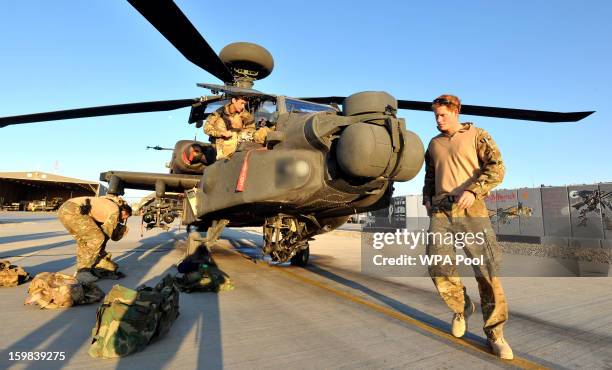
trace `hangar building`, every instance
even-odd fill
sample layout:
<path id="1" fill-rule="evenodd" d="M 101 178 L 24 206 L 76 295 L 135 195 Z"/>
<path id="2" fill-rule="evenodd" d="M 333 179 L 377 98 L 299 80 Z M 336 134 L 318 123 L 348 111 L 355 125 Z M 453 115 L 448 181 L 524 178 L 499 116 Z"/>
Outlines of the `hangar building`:
<path id="1" fill-rule="evenodd" d="M 97 182 L 72 178 L 41 172 L 0 172 L 0 206 L 6 206 L 15 203 L 21 203 L 20 209 L 23 210 L 25 204 L 29 201 L 47 199 L 60 198 L 64 201 L 73 197 L 84 196 L 104 195 L 107 189 Z"/>

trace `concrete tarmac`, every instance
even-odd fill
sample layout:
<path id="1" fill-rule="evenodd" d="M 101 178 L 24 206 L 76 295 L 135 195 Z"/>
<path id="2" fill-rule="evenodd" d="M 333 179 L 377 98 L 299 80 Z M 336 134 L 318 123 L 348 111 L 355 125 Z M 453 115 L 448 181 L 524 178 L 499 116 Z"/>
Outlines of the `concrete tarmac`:
<path id="1" fill-rule="evenodd" d="M 612 278 L 502 278 L 510 310 L 510 319 L 505 328 L 505 336 L 514 349 L 515 361 L 501 361 L 488 353 L 481 328 L 483 324 L 480 309 L 469 319 L 468 334 L 461 340 L 449 335 L 451 314 L 438 296 L 429 278 L 380 278 L 362 273 L 359 232 L 337 231 L 318 237 L 311 245 L 311 263 L 306 269 L 272 264 L 260 259 L 261 234 L 255 229 L 227 229 L 213 254 L 221 269 L 230 276 L 236 289 L 230 292 L 181 294 L 179 317 L 167 335 L 141 352 L 120 359 L 104 360 L 91 358 L 87 353 L 98 305 L 78 306 L 67 309 L 45 310 L 23 305 L 28 283 L 12 288 L 0 288 L 0 369 L 140 369 L 292 368 L 418 368 L 612 368 Z M 0 213 L 0 257 L 23 267 L 32 274 L 47 271 L 57 271 L 72 274 L 75 268 L 75 244 L 53 214 Z M 135 216 L 130 222 L 130 232 L 124 241 L 109 243 L 108 249 L 128 277 L 118 281 L 102 280 L 98 285 L 107 293 L 116 282 L 133 289 L 141 284 L 153 285 L 167 273 L 176 273 L 174 265 L 184 254 L 186 233 L 175 225 L 168 231 L 150 230 L 140 237 L 140 222 Z M 17 352 L 39 352 L 43 351 L 63 352 L 65 359 L 52 361 L 13 361 Z M 465 278 L 464 283 L 478 307 L 477 287 L 473 278 Z"/>

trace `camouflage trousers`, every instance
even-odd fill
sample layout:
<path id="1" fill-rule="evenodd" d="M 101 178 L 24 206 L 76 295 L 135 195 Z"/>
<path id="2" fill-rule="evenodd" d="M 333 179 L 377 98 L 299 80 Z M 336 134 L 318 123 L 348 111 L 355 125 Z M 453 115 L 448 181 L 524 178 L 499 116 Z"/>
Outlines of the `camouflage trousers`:
<path id="1" fill-rule="evenodd" d="M 477 258 L 484 263 L 472 266 L 478 285 L 484 322 L 484 331 L 488 338 L 495 340 L 503 335 L 503 326 L 508 318 L 508 308 L 499 276 L 501 257 L 501 249 L 497 241 L 490 222 L 484 201 L 477 199 L 469 209 L 461 211 L 455 203 L 444 205 L 433 206 L 429 231 L 433 238 L 428 237 L 427 254 L 432 255 L 450 256 L 453 264 L 432 264 L 429 268 L 430 275 L 440 295 L 449 308 L 456 313 L 463 313 L 467 308 L 468 296 L 457 271 L 458 264 L 454 263 L 456 256 L 456 248 L 462 249 L 468 258 Z M 445 237 L 453 234 L 453 239 Z M 438 238 L 437 235 L 445 236 Z"/>
<path id="2" fill-rule="evenodd" d="M 105 246 L 108 239 L 94 220 L 90 216 L 81 214 L 79 205 L 69 201 L 63 204 L 58 211 L 58 216 L 60 220 L 69 233 L 76 239 L 77 245 L 76 251 L 77 267 L 77 271 L 83 269 L 91 269 L 106 255 Z"/>
<path id="3" fill-rule="evenodd" d="M 217 154 L 216 157 L 217 160 L 230 158 L 237 149 L 239 143 L 239 139 L 236 133 L 232 133 L 235 135 L 230 138 L 219 138 L 215 140 L 215 146 Z"/>

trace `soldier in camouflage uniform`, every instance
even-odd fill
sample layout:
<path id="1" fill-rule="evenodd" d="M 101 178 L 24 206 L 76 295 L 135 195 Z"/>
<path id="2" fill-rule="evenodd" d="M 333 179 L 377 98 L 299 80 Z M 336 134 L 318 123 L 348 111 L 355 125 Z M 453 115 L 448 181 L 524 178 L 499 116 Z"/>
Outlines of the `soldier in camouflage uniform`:
<path id="1" fill-rule="evenodd" d="M 105 247 L 108 240 L 118 241 L 126 234 L 128 230 L 125 224 L 128 218 L 132 213 L 131 207 L 122 199 L 116 196 L 108 195 L 100 197 L 79 197 L 70 199 L 63 204 L 58 211 L 58 217 L 64 226 L 77 241 L 77 279 L 81 282 L 90 283 L 99 279 L 91 273 L 93 268 L 104 263 L 115 263 L 103 260 L 106 255 Z"/>
<path id="2" fill-rule="evenodd" d="M 260 144 L 264 143 L 267 131 L 261 129 L 257 130 L 254 121 L 253 117 L 249 111 L 245 109 L 247 101 L 245 97 L 233 97 L 230 102 L 217 110 L 210 115 L 207 120 L 204 127 L 204 132 L 214 140 L 217 154 L 216 159 L 229 159 L 237 149 L 239 144 L 243 141 L 254 141 Z"/>
<path id="3" fill-rule="evenodd" d="M 425 184 L 423 190 L 424 204 L 431 218 L 429 233 L 435 236 L 428 238 L 427 254 L 432 255 L 450 256 L 455 261 L 456 243 L 436 236 L 450 234 L 454 235 L 470 233 L 481 237 L 466 239 L 462 246 L 468 258 L 483 256 L 484 264 L 472 266 L 478 283 L 484 322 L 484 330 L 494 354 L 504 359 L 513 359 L 512 350 L 503 337 L 503 326 L 508 317 L 508 309 L 501 283 L 498 276 L 501 251 L 492 228 L 484 199 L 493 188 L 502 182 L 505 171 L 500 152 L 490 135 L 483 129 L 475 127 L 472 123 L 459 123 L 459 114 L 461 106 L 459 99 L 452 95 L 443 95 L 433 101 L 433 107 L 440 134 L 431 140 L 425 155 Z M 457 337 L 463 336 L 466 330 L 466 318 L 474 311 L 474 307 L 458 275 L 456 265 L 432 264 L 429 268 L 429 272 L 439 293 L 449 308 L 453 311 L 452 334 Z"/>

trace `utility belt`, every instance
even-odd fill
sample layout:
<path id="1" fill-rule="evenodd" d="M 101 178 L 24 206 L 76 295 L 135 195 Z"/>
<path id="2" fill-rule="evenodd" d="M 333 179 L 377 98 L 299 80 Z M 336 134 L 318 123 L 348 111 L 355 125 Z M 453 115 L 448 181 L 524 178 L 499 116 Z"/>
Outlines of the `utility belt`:
<path id="1" fill-rule="evenodd" d="M 449 195 L 437 200 L 432 202 L 431 212 L 451 211 L 453 204 L 457 202 L 459 199 L 459 197 L 454 195 Z"/>

